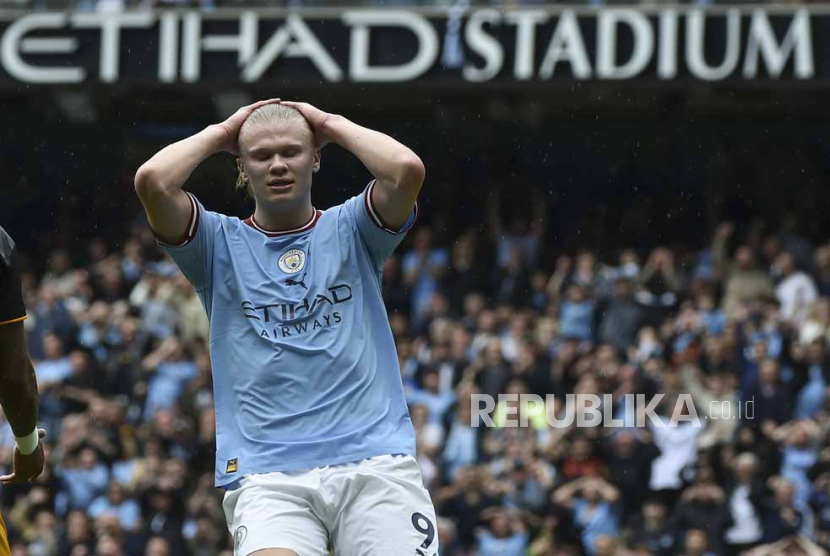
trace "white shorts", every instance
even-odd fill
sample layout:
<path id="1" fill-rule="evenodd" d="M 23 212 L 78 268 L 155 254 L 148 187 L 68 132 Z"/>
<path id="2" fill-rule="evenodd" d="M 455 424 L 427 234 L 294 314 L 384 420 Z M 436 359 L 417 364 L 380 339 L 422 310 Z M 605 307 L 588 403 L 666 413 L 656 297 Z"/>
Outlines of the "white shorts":
<path id="1" fill-rule="evenodd" d="M 223 505 L 229 530 L 234 539 L 234 556 L 246 556 L 258 550 L 273 548 L 291 549 L 300 556 L 328 556 L 330 546 L 336 556 L 437 556 L 439 547 L 435 513 L 429 493 L 424 487 L 419 466 L 414 457 L 386 455 L 348 464 L 320 468 L 305 472 L 256 474 L 243 477 L 237 489 L 225 493 Z"/>

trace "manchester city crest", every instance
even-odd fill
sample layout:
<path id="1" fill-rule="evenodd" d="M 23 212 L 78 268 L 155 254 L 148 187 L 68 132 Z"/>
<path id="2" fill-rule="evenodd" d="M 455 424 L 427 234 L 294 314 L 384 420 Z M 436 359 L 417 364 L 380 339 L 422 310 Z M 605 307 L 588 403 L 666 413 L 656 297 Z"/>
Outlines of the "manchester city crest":
<path id="1" fill-rule="evenodd" d="M 300 249 L 292 249 L 283 254 L 279 259 L 279 267 L 284 273 L 293 274 L 300 272 L 305 267 L 306 259 L 306 253 Z"/>

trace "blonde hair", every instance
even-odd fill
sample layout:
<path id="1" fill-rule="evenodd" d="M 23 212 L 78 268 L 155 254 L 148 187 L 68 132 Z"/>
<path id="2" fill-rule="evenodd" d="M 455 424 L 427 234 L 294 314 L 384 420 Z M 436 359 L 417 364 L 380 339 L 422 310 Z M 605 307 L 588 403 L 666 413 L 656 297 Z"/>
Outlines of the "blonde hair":
<path id="1" fill-rule="evenodd" d="M 264 125 L 279 121 L 284 121 L 298 119 L 302 120 L 311 132 L 311 129 L 304 117 L 297 109 L 286 105 L 275 103 L 263 105 L 250 114 L 250 115 L 241 126 L 238 134 L 237 143 L 241 137 L 244 130 L 259 125 Z M 250 183 L 245 177 L 244 173 L 240 168 L 236 184 L 236 190 L 246 189 L 246 197 L 253 198 L 253 195 Z"/>

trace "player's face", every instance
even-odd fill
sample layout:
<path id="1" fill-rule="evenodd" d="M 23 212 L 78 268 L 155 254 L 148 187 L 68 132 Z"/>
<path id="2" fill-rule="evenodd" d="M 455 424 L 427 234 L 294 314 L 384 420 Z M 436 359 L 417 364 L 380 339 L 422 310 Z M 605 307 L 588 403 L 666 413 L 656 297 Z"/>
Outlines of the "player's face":
<path id="1" fill-rule="evenodd" d="M 239 139 L 240 156 L 243 168 L 251 185 L 254 197 L 258 205 L 276 205 L 301 203 L 310 198 L 312 174 L 319 169 L 320 159 L 320 151 L 315 148 L 313 135 L 304 119 L 283 120 L 245 128 Z"/>

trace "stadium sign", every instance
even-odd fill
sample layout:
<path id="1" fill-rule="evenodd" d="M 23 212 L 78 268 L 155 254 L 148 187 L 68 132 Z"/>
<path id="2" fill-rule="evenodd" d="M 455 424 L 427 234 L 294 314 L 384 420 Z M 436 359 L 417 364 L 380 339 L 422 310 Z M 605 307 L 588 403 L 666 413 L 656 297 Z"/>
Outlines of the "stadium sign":
<path id="1" fill-rule="evenodd" d="M 0 15 L 0 79 L 4 83 L 49 84 L 147 82 L 166 84 L 213 82 L 305 84 L 334 83 L 404 83 L 417 80 L 445 85 L 503 83 L 568 83 L 574 80 L 697 80 L 707 82 L 726 80 L 806 80 L 830 77 L 826 53 L 830 39 L 830 12 L 817 8 L 722 8 L 702 9 L 673 7 L 664 9 L 606 8 L 497 10 L 486 8 L 455 12 L 361 9 L 336 11 L 224 10 L 205 12 L 184 10 L 101 13 L 50 12 Z"/>

